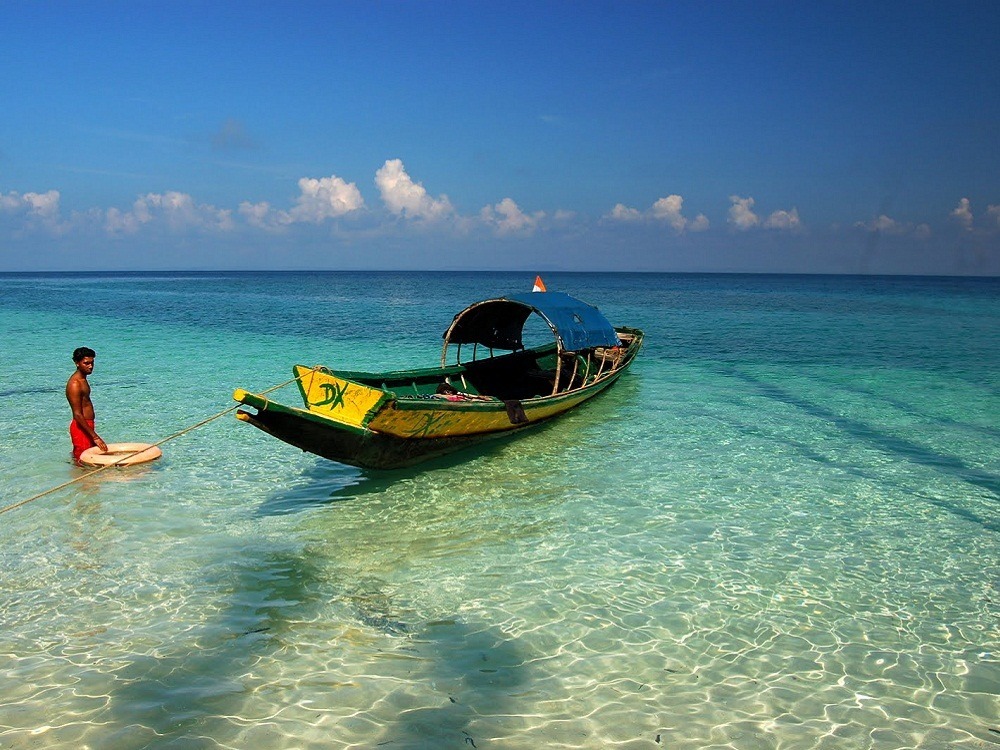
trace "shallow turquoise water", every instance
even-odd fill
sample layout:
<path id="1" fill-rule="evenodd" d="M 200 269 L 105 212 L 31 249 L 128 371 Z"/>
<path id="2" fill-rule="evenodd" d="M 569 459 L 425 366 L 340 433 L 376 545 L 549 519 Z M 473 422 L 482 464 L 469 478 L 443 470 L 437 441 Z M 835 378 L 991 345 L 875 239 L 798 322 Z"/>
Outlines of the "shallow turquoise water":
<path id="1" fill-rule="evenodd" d="M 980 748 L 1000 746 L 1000 281 L 996 280 L 548 274 L 545 283 L 599 305 L 612 321 L 645 328 L 648 343 L 632 371 L 606 395 L 551 426 L 460 461 L 384 476 L 322 461 L 225 417 L 166 443 L 164 459 L 148 468 L 106 472 L 0 516 L 0 748 L 359 748 L 378 747 L 577 748 Z M 99 351 L 92 381 L 101 434 L 110 441 L 156 441 L 228 408 L 233 387 L 261 390 L 289 379 L 293 362 L 366 370 L 438 361 L 441 333 L 456 311 L 473 299 L 528 288 L 534 274 L 356 274 L 0 276 L 0 487 L 6 506 L 80 475 L 68 462 L 68 408 L 62 393 L 73 348 L 85 343 Z"/>

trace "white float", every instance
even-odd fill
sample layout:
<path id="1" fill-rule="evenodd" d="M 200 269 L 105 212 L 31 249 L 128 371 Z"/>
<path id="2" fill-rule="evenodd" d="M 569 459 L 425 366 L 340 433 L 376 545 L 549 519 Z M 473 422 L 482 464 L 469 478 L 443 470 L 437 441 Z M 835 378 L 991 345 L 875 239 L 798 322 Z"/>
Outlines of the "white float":
<path id="1" fill-rule="evenodd" d="M 80 457 L 80 462 L 86 464 L 94 466 L 106 466 L 110 465 L 125 466 L 149 462 L 162 457 L 162 451 L 154 445 L 143 443 L 109 443 L 105 452 L 95 446 L 84 451 Z"/>

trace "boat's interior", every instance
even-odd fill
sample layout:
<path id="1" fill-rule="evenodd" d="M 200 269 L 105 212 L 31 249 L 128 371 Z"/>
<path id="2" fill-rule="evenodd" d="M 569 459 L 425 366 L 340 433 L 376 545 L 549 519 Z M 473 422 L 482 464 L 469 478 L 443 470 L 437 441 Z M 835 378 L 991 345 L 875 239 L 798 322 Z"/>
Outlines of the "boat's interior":
<path id="1" fill-rule="evenodd" d="M 451 383 L 462 389 L 472 389 L 475 393 L 492 396 L 504 400 L 523 400 L 552 393 L 555 376 L 556 353 L 554 344 L 541 350 L 531 349 L 491 358 L 477 360 L 467 363 L 458 383 Z"/>

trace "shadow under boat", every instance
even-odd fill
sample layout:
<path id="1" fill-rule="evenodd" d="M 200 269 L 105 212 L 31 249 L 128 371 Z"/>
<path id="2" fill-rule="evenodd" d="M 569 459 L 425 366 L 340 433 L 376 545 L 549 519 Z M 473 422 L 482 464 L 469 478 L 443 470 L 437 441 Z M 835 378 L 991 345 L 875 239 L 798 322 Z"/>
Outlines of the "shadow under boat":
<path id="1" fill-rule="evenodd" d="M 303 471 L 296 486 L 275 491 L 257 508 L 256 515 L 265 516 L 294 514 L 316 507 L 384 493 L 394 486 L 437 472 L 446 472 L 472 464 L 479 459 L 503 460 L 503 454 L 514 446 L 522 446 L 533 455 L 548 454 L 553 461 L 571 451 L 592 444 L 593 430 L 602 429 L 623 407 L 640 399 L 640 380 L 623 379 L 615 389 L 607 389 L 589 402 L 586 408 L 562 419 L 544 421 L 527 426 L 524 432 L 502 434 L 495 439 L 470 445 L 459 450 L 407 467 L 395 469 L 365 469 L 326 460 L 318 460 Z"/>
<path id="2" fill-rule="evenodd" d="M 502 433 L 489 440 L 469 445 L 448 453 L 409 466 L 393 469 L 374 469 L 360 468 L 324 460 L 318 461 L 303 473 L 304 484 L 272 495 L 257 509 L 257 515 L 268 516 L 293 514 L 315 507 L 383 493 L 394 485 L 437 471 L 447 471 L 474 460 L 499 453 L 517 438 L 542 434 L 557 427 L 557 421 L 548 420 L 528 426 L 516 433 Z M 603 393 L 596 398 L 603 398 Z"/>

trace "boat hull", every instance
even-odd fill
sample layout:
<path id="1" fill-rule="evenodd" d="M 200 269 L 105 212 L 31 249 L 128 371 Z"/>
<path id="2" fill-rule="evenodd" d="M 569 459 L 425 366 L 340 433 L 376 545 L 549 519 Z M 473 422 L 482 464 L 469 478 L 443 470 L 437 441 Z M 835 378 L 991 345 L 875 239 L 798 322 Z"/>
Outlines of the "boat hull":
<path id="1" fill-rule="evenodd" d="M 511 436 L 540 422 L 526 424 L 516 430 L 416 440 L 365 430 L 353 430 L 340 425 L 323 424 L 310 420 L 302 410 L 279 405 L 252 416 L 244 411 L 237 412 L 238 418 L 291 445 L 329 460 L 367 469 L 388 470 L 406 467 L 499 438 Z"/>
<path id="2" fill-rule="evenodd" d="M 238 410 L 237 418 L 289 444 L 332 461 L 377 470 L 401 468 L 491 440 L 511 436 L 548 421 L 588 401 L 611 386 L 627 369 L 642 344 L 642 331 L 623 328 L 632 338 L 619 367 L 588 385 L 562 393 L 523 399 L 468 399 L 450 400 L 418 394 L 408 395 L 376 385 L 386 378 L 398 385 L 411 377 L 425 382 L 457 375 L 455 367 L 390 373 L 335 373 L 323 368 L 295 367 L 295 374 L 305 407 L 290 407 L 260 395 L 237 389 L 233 398 L 255 410 Z"/>

